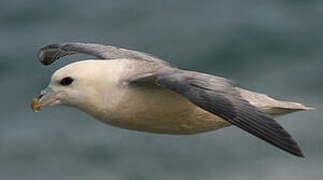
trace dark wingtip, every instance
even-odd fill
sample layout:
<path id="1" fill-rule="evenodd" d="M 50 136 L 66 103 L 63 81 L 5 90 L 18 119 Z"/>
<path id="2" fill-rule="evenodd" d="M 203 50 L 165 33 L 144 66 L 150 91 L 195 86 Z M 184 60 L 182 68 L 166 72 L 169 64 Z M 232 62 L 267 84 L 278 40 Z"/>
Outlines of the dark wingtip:
<path id="1" fill-rule="evenodd" d="M 48 45 L 44 47 L 39 50 L 37 56 L 40 62 L 44 65 L 49 65 L 53 63 L 56 59 L 55 57 L 57 52 L 61 46 L 62 45 L 56 44 L 51 44 L 49 45 Z"/>
<path id="2" fill-rule="evenodd" d="M 296 141 L 295 141 L 292 139 L 289 140 L 293 142 L 292 143 L 293 145 L 288 148 L 284 147 L 280 147 L 281 149 L 293 155 L 301 158 L 305 158 L 305 157 L 299 146 L 297 145 Z"/>
<path id="3" fill-rule="evenodd" d="M 297 147 L 296 152 L 291 153 L 296 156 L 301 158 L 305 158 L 305 156 L 302 151 L 298 148 Z"/>
<path id="4" fill-rule="evenodd" d="M 41 64 L 45 65 L 49 65 L 53 63 L 52 58 L 48 56 L 41 56 L 40 55 L 39 60 L 41 63 Z"/>

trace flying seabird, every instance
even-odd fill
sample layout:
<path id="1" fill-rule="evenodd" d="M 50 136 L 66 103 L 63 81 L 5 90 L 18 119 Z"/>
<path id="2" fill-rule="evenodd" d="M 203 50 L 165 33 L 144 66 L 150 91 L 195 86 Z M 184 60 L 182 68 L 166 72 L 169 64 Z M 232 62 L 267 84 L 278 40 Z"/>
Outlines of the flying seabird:
<path id="1" fill-rule="evenodd" d="M 215 130 L 233 125 L 238 127 L 263 140 L 281 149 L 302 158 L 303 154 L 297 144 L 286 130 L 276 122 L 273 118 L 293 112 L 311 109 L 299 103 L 275 100 L 266 95 L 239 88 L 236 83 L 227 79 L 213 75 L 176 68 L 165 61 L 146 53 L 104 45 L 88 43 L 64 43 L 47 45 L 39 50 L 38 57 L 41 63 L 45 65 L 50 65 L 61 57 L 78 53 L 92 55 L 99 59 L 79 61 L 68 65 L 58 70 L 53 74 L 48 87 L 42 91 L 40 96 L 32 101 L 32 109 L 37 112 L 41 107 L 52 105 L 62 105 L 71 106 L 87 113 L 105 123 L 122 128 L 153 133 L 170 134 L 195 134 Z"/>

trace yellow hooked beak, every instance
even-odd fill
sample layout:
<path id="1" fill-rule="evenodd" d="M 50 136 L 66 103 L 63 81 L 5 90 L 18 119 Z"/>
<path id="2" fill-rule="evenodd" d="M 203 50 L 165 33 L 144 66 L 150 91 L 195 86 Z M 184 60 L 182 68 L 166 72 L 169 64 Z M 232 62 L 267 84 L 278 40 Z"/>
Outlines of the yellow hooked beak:
<path id="1" fill-rule="evenodd" d="M 49 87 L 43 90 L 42 89 L 40 96 L 37 96 L 39 97 L 33 99 L 31 105 L 32 110 L 35 112 L 39 111 L 42 107 L 54 105 L 59 104 L 60 101 L 57 98 L 57 93 L 56 93 Z"/>

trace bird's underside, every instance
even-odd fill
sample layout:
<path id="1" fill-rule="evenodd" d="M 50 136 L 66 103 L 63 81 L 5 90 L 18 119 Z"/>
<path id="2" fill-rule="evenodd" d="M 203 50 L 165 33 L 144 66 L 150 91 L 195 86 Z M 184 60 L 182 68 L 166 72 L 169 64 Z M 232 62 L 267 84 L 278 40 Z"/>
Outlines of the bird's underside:
<path id="1" fill-rule="evenodd" d="M 120 64 L 120 68 L 125 68 L 120 75 L 119 84 L 116 88 L 117 93 L 123 94 L 115 107 L 108 112 L 114 115 L 108 116 L 105 111 L 98 112 L 84 108 L 82 110 L 107 123 L 124 128 L 157 133 L 178 134 L 191 134 L 214 130 L 232 125 L 236 126 L 268 142 L 277 147 L 297 156 L 304 156 L 296 143 L 286 130 L 272 118 L 296 111 L 309 109 L 301 104 L 291 102 L 279 101 L 262 94 L 249 91 L 237 87 L 235 83 L 224 78 L 202 73 L 182 70 L 171 66 L 164 61 L 145 53 L 102 45 L 82 43 L 66 43 L 49 45 L 41 49 L 39 53 L 39 59 L 43 64 L 48 65 L 63 56 L 78 53 L 82 53 L 96 56 L 100 59 L 115 59 L 109 63 Z"/>
<path id="2" fill-rule="evenodd" d="M 153 133 L 183 135 L 200 133 L 218 129 L 225 127 L 230 126 L 229 122 L 193 104 L 184 97 L 165 88 L 153 87 L 132 87 L 127 86 L 120 89 L 118 93 L 122 94 L 122 98 L 118 102 L 114 109 L 109 109 L 109 114 L 114 114 L 114 116 L 106 117 L 106 112 L 101 113 L 90 111 L 86 112 L 105 123 L 122 128 Z"/>

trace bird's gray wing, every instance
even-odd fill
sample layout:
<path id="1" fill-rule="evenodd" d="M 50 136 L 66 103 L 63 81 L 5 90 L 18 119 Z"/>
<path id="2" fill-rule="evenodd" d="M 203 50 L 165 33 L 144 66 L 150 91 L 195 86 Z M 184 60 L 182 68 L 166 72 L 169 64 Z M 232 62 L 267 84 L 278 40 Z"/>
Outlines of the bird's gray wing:
<path id="1" fill-rule="evenodd" d="M 129 84 L 139 85 L 142 83 L 153 82 L 161 87 L 169 89 L 183 96 L 189 100 L 194 104 L 224 119 L 234 125 L 268 142 L 277 147 L 297 156 L 303 157 L 303 154 L 297 144 L 283 127 L 270 117 L 253 106 L 241 97 L 238 91 L 237 91 L 233 82 L 223 78 L 206 74 L 195 72 L 179 70 L 177 70 L 170 72 L 163 72 L 129 78 Z"/>
<path id="2" fill-rule="evenodd" d="M 73 42 L 74 43 L 52 44 L 48 45 L 40 49 L 38 53 L 38 57 L 41 63 L 45 65 L 50 65 L 61 57 L 78 53 L 86 54 L 90 55 L 95 56 L 100 59 L 113 59 L 124 58 L 141 60 L 152 61 L 164 64 L 168 64 L 168 63 L 160 59 L 149 54 L 132 50 L 129 50 L 105 45 L 89 43 L 85 43 Z"/>

